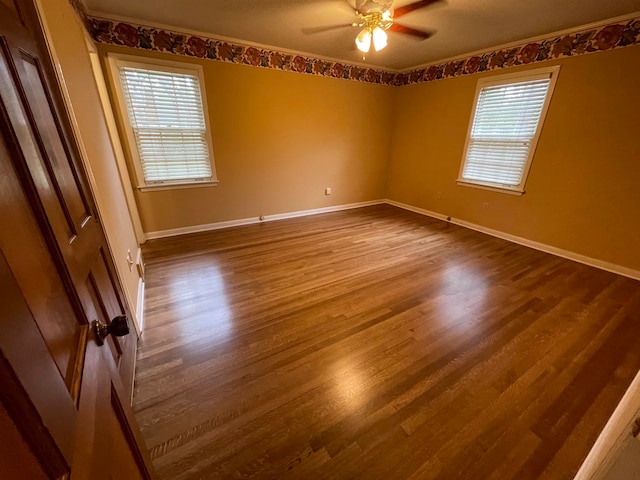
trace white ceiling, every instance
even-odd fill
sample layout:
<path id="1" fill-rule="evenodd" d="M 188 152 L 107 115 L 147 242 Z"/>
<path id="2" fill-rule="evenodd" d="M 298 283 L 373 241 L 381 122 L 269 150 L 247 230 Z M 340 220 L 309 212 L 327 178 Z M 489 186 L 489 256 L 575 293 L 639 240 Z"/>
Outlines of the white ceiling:
<path id="1" fill-rule="evenodd" d="M 412 27 L 436 32 L 431 38 L 422 41 L 390 31 L 388 47 L 382 51 L 368 54 L 364 62 L 361 54 L 355 49 L 354 39 L 359 30 L 349 26 L 319 33 L 305 34 L 302 30 L 349 24 L 357 20 L 352 7 L 354 0 L 85 0 L 89 14 L 97 16 L 103 15 L 123 17 L 149 23 L 165 25 L 277 48 L 307 53 L 311 55 L 396 69 L 404 69 L 529 38 L 551 33 L 640 11 L 640 0 L 446 0 L 408 14 L 397 22 Z M 414 0 L 395 0 L 395 9 Z"/>

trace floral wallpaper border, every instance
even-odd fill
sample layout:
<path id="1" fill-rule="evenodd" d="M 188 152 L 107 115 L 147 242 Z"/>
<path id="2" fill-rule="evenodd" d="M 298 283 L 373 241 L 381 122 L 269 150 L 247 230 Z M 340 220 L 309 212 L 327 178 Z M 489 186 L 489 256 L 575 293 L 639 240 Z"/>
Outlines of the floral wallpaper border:
<path id="1" fill-rule="evenodd" d="M 246 65 L 337 78 L 355 80 L 370 83 L 390 85 L 394 84 L 396 73 L 385 70 L 352 65 L 262 48 L 237 44 L 213 38 L 193 35 L 151 27 L 97 18 L 88 17 L 88 30 L 96 42 L 107 44 L 118 45 L 141 49 Z"/>
<path id="2" fill-rule="evenodd" d="M 428 66 L 402 73 L 303 56 L 267 49 L 237 44 L 209 37 L 205 37 L 119 21 L 85 16 L 84 20 L 93 38 L 99 43 L 115 45 L 206 59 L 280 70 L 387 85 L 400 86 L 443 79 L 591 53 L 640 44 L 640 18 L 598 27 L 505 49 L 496 50 L 479 55 Z"/>
<path id="3" fill-rule="evenodd" d="M 514 47 L 502 49 L 467 58 L 429 66 L 397 74 L 396 85 L 405 85 L 431 81 L 522 65 L 610 50 L 612 49 L 640 44 L 640 18 L 624 22 L 616 23 Z"/>

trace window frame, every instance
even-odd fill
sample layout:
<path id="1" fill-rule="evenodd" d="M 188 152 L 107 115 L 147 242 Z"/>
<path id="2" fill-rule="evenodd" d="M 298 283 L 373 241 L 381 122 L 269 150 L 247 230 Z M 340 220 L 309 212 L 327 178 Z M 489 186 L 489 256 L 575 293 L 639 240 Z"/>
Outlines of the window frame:
<path id="1" fill-rule="evenodd" d="M 525 186 L 537 147 L 539 139 L 553 94 L 559 73 L 560 65 L 553 66 L 482 78 L 478 80 L 474 97 L 473 105 L 467 130 L 463 154 L 458 175 L 456 182 L 458 185 L 520 196 L 525 193 Z M 530 142 L 530 147 L 519 184 L 511 186 L 502 184 L 463 178 L 463 174 L 467 159 L 468 151 L 471 140 L 471 136 L 480 94 L 483 88 L 527 81 L 546 76 L 550 78 L 547 94 L 541 111 L 536 130 Z"/>
<path id="2" fill-rule="evenodd" d="M 118 109 L 125 132 L 126 140 L 126 146 L 136 174 L 137 189 L 142 192 L 146 191 L 180 189 L 215 186 L 219 183 L 216 173 L 210 122 L 203 70 L 202 66 L 188 63 L 113 53 L 109 52 L 107 56 L 107 61 L 112 82 L 113 82 Z M 197 76 L 199 83 L 205 129 L 205 136 L 208 148 L 209 161 L 211 172 L 211 178 L 207 180 L 170 180 L 147 183 L 145 179 L 143 169 L 133 128 L 129 114 L 121 81 L 120 72 L 120 67 L 129 67 L 173 73 L 179 73 Z"/>

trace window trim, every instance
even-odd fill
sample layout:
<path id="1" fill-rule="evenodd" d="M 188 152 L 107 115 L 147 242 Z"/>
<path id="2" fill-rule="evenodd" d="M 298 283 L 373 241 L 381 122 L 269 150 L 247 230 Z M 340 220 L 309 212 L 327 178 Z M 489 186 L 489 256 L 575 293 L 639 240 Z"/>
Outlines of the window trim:
<path id="1" fill-rule="evenodd" d="M 463 154 L 456 183 L 461 186 L 470 187 L 521 196 L 525 193 L 525 186 L 537 147 L 539 138 L 545 121 L 547 112 L 551 101 L 559 73 L 560 65 L 553 66 L 482 78 L 478 80 L 474 97 L 473 105 L 467 130 Z M 524 166 L 520 183 L 514 186 L 503 185 L 496 183 L 477 181 L 463 178 L 463 172 L 466 164 L 469 145 L 480 93 L 483 88 L 522 81 L 547 76 L 551 77 L 548 90 L 535 133 L 531 140 L 531 147 Z"/>
<path id="2" fill-rule="evenodd" d="M 138 190 L 142 192 L 164 190 L 215 186 L 219 184 L 216 172 L 211 134 L 211 130 L 203 68 L 202 66 L 188 63 L 114 53 L 107 53 L 107 61 L 112 82 L 114 86 L 118 109 L 126 136 L 126 148 L 135 170 Z M 211 178 L 204 180 L 187 180 L 181 181 L 177 180 L 160 182 L 146 183 L 132 125 L 129 115 L 121 82 L 119 68 L 124 66 L 129 67 L 147 69 L 156 69 L 162 71 L 176 73 L 196 74 L 199 81 L 202 105 L 211 172 Z"/>

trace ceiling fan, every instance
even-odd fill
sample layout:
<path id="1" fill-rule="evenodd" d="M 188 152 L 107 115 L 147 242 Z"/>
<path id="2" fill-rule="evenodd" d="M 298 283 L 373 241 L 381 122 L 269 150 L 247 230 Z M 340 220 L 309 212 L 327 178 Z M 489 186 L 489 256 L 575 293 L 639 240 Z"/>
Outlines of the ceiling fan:
<path id="1" fill-rule="evenodd" d="M 375 52 L 387 47 L 387 31 L 408 35 L 424 40 L 432 36 L 432 32 L 420 30 L 397 23 L 396 20 L 409 13 L 444 0 L 419 0 L 397 8 L 393 9 L 393 0 L 356 0 L 354 10 L 359 20 L 349 25 L 342 25 L 309 29 L 303 29 L 303 33 L 317 33 L 344 27 L 360 27 L 361 29 L 355 39 L 355 45 L 362 53 L 368 53 L 373 45 Z"/>

